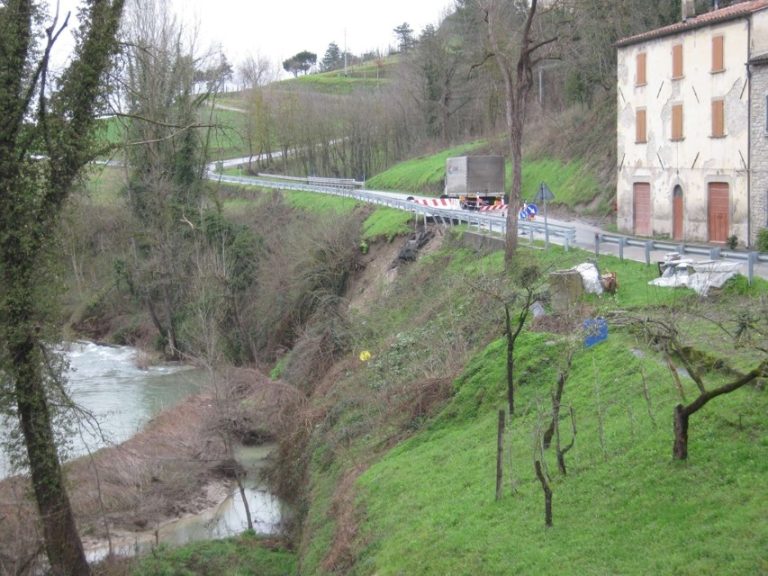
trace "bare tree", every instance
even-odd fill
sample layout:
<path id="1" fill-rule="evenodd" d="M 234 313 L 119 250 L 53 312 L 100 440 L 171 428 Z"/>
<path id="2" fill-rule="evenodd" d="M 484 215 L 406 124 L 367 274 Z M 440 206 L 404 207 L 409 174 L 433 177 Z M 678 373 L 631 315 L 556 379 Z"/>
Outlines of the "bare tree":
<path id="1" fill-rule="evenodd" d="M 683 401 L 674 407 L 674 434 L 673 457 L 678 460 L 685 460 L 688 456 L 688 433 L 690 417 L 711 401 L 719 396 L 731 393 L 761 378 L 768 377 L 768 347 L 765 343 L 765 338 L 768 333 L 768 319 L 763 308 L 755 317 L 747 310 L 736 313 L 735 327 L 727 326 L 724 321 L 700 316 L 695 318 L 707 321 L 732 339 L 735 345 L 746 345 L 753 353 L 753 368 L 716 387 L 708 387 L 704 379 L 708 368 L 697 363 L 694 349 L 684 341 L 684 332 L 680 327 L 679 320 L 670 315 L 663 319 L 644 320 L 643 325 L 650 338 L 661 346 L 668 359 L 668 364 Z M 689 403 L 682 392 L 682 386 L 673 359 L 678 360 L 695 384 L 699 394 Z M 748 332 L 758 333 L 759 337 L 756 341 L 750 339 Z"/>
<path id="2" fill-rule="evenodd" d="M 277 73 L 274 65 L 265 57 L 257 54 L 258 55 L 248 55 L 237 67 L 237 76 L 241 84 L 244 89 L 253 89 L 262 87 L 277 79 Z"/>
<path id="3" fill-rule="evenodd" d="M 487 27 L 487 38 L 490 49 L 484 59 L 493 58 L 502 77 L 505 97 L 505 115 L 509 148 L 512 162 L 512 181 L 509 198 L 510 209 L 507 215 L 505 246 L 505 266 L 510 266 L 517 249 L 518 221 L 517 207 L 520 203 L 522 182 L 522 146 L 528 99 L 530 92 L 534 85 L 533 68 L 544 58 L 536 56 L 543 48 L 557 41 L 557 36 L 540 37 L 533 24 L 537 21 L 538 0 L 515 2 L 511 0 L 477 0 L 479 8 L 483 13 Z M 513 29 L 512 39 L 508 40 L 511 25 Z"/>

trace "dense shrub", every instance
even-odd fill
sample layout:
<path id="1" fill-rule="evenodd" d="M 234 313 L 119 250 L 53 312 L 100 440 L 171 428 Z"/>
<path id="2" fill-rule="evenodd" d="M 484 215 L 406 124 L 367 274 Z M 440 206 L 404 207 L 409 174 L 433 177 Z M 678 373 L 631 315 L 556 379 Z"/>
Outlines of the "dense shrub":
<path id="1" fill-rule="evenodd" d="M 768 252 L 768 228 L 762 228 L 758 233 L 757 243 L 757 247 L 758 251 L 763 252 Z"/>

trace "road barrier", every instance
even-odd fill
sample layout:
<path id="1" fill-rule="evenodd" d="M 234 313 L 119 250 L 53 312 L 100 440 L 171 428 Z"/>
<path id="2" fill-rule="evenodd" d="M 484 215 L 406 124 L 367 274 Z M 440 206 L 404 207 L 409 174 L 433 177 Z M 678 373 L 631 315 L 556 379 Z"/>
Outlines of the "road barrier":
<path id="1" fill-rule="evenodd" d="M 755 267 L 759 262 L 768 263 L 768 253 L 761 253 L 753 251 L 745 252 L 730 250 L 725 250 L 719 247 L 696 245 L 649 239 L 647 240 L 612 234 L 601 233 L 595 232 L 594 245 L 595 257 L 599 256 L 601 243 L 618 244 L 619 258 L 623 261 L 625 247 L 640 247 L 644 249 L 646 265 L 651 265 L 651 251 L 677 252 L 681 255 L 690 254 L 705 256 L 712 260 L 723 259 L 745 261 L 747 265 L 747 277 L 750 285 L 755 275 Z"/>
<path id="2" fill-rule="evenodd" d="M 210 170 L 206 174 L 209 179 L 227 183 L 328 194 L 344 197 L 414 213 L 417 218 L 431 219 L 445 226 L 464 224 L 477 229 L 481 233 L 506 235 L 506 218 L 484 212 L 464 210 L 452 210 L 422 205 L 410 200 L 392 197 L 389 192 L 360 189 L 351 189 L 345 186 L 326 184 L 310 184 L 299 181 L 279 181 L 256 177 L 224 175 Z M 550 238 L 557 238 L 567 252 L 576 242 L 576 227 L 548 224 L 538 221 L 518 221 L 518 234 L 528 237 L 532 244 L 538 236 L 548 244 Z"/>

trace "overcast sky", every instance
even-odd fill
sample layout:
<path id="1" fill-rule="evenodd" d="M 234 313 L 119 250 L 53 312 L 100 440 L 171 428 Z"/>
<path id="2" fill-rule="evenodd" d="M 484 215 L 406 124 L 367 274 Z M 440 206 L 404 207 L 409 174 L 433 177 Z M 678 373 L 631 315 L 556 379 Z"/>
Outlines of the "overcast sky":
<path id="1" fill-rule="evenodd" d="M 189 25 L 198 22 L 200 39 L 207 45 L 219 43 L 230 61 L 235 65 L 248 54 L 264 56 L 280 68 L 282 61 L 303 50 L 308 50 L 317 54 L 320 61 L 330 42 L 336 42 L 343 51 L 345 45 L 349 52 L 356 54 L 378 49 L 386 54 L 388 47 L 397 45 L 393 28 L 407 21 L 417 36 L 427 24 L 437 24 L 453 5 L 453 0 L 170 0 L 182 20 Z M 72 9 L 78 5 L 77 0 L 61 0 L 62 9 Z"/>

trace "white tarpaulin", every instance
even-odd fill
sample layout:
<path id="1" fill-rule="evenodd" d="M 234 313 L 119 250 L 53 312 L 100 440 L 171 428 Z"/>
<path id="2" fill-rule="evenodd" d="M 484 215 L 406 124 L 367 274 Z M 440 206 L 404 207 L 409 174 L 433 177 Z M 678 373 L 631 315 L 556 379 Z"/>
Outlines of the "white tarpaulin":
<path id="1" fill-rule="evenodd" d="M 573 270 L 576 270 L 581 276 L 584 289 L 587 293 L 602 294 L 603 290 L 599 272 L 594 263 L 583 263 L 574 267 Z"/>
<path id="2" fill-rule="evenodd" d="M 741 263 L 725 261 L 695 261 L 687 259 L 667 260 L 662 276 L 649 282 L 650 285 L 666 287 L 676 287 L 681 286 L 690 288 L 702 295 L 706 295 L 711 288 L 720 288 L 731 278 L 739 272 Z"/>

